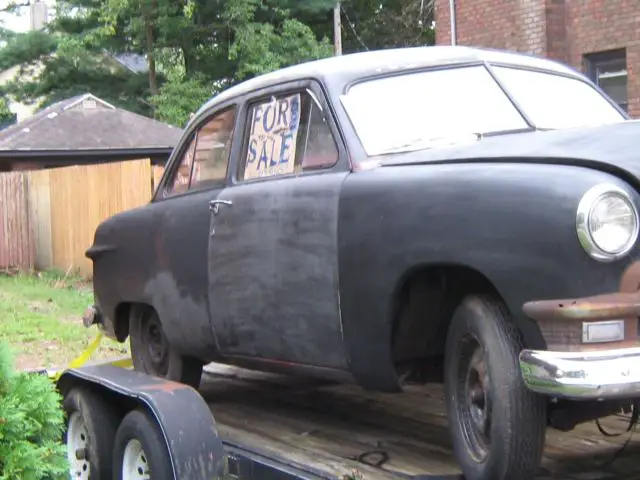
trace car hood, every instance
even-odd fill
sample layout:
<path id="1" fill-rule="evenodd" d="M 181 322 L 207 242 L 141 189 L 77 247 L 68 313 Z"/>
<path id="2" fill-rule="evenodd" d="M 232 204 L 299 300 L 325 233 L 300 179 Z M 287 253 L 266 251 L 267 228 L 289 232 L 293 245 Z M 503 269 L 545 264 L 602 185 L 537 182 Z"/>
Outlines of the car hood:
<path id="1" fill-rule="evenodd" d="M 600 169 L 640 179 L 640 121 L 631 120 L 602 126 L 548 131 L 531 131 L 491 136 L 472 143 L 434 148 L 407 153 L 388 155 L 382 159 L 382 165 L 406 165 L 420 163 L 440 163 L 477 161 L 555 163 L 586 166 Z"/>

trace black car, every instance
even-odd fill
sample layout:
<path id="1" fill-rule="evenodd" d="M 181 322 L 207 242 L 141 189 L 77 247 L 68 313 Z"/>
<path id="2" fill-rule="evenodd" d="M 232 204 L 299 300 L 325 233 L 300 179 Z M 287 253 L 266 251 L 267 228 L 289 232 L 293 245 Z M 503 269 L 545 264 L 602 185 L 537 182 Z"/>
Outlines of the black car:
<path id="1" fill-rule="evenodd" d="M 116 215 L 100 225 L 87 255 L 93 260 L 96 303 L 89 318 L 122 343 L 129 337 L 136 369 L 198 387 L 203 365 L 213 361 L 248 368 L 358 384 L 368 389 L 399 393 L 408 382 L 444 382 L 454 451 L 467 480 L 532 479 L 539 468 L 547 426 L 570 431 L 576 424 L 615 413 L 640 397 L 639 286 L 640 127 L 583 75 L 559 63 L 526 55 L 473 48 L 442 46 L 367 52 L 309 62 L 250 79 L 215 96 L 193 116 L 168 163 L 162 180 L 149 205 Z"/>

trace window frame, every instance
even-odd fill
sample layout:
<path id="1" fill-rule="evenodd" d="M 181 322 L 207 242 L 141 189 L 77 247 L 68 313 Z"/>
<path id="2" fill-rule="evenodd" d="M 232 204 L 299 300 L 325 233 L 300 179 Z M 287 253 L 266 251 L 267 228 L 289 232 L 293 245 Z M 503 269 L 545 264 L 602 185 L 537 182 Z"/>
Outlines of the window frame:
<path id="1" fill-rule="evenodd" d="M 628 92 L 629 73 L 628 66 L 628 62 L 626 48 L 619 48 L 589 53 L 583 55 L 583 63 L 586 75 L 605 95 L 609 96 L 599 82 L 598 69 L 604 66 L 619 62 L 624 63 L 626 97 L 625 101 L 622 105 L 618 103 L 612 98 L 611 100 L 621 109 L 628 114 L 629 99 Z"/>
<path id="2" fill-rule="evenodd" d="M 336 119 L 335 111 L 330 103 L 322 86 L 317 80 L 309 78 L 273 85 L 252 91 L 244 96 L 241 123 L 242 132 L 238 131 L 237 145 L 238 149 L 233 168 L 229 180 L 229 186 L 252 184 L 258 182 L 282 180 L 304 176 L 323 174 L 339 171 L 347 171 L 351 168 L 343 134 Z M 308 94 L 321 110 L 326 120 L 336 146 L 337 154 L 337 160 L 333 165 L 326 167 L 312 167 L 298 173 L 292 173 L 245 179 L 239 176 L 240 171 L 245 165 L 250 138 L 250 122 L 252 118 L 252 110 L 255 105 L 267 101 L 272 97 L 281 97 L 295 94 L 297 93 Z"/>
<path id="3" fill-rule="evenodd" d="M 203 112 L 187 126 L 179 143 L 172 153 L 166 165 L 164 172 L 152 199 L 152 203 L 179 198 L 188 195 L 205 191 L 223 188 L 227 185 L 229 174 L 234 158 L 234 148 L 237 141 L 238 126 L 242 118 L 242 109 L 238 102 L 234 101 L 215 106 Z M 225 176 L 219 184 L 210 184 L 196 188 L 191 188 L 191 184 L 195 162 L 195 151 L 197 147 L 197 136 L 200 131 L 210 120 L 230 110 L 235 110 L 234 125 Z M 177 172 L 181 165 L 185 155 L 189 149 L 193 140 L 196 142 L 194 150 L 194 161 L 191 166 L 189 177 L 189 186 L 186 191 L 178 193 L 169 193 L 167 188 L 173 186 Z"/>

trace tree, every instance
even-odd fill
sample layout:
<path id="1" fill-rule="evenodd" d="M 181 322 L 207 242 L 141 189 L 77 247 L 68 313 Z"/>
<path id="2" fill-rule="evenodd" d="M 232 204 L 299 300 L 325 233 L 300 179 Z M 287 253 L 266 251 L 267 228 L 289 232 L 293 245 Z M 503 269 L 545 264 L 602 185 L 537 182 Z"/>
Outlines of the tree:
<path id="1" fill-rule="evenodd" d="M 4 47 L 0 46 L 0 69 L 13 65 L 21 65 L 20 79 L 6 87 L 7 93 L 23 102 L 38 102 L 43 106 L 53 101 L 88 91 L 118 106 L 182 126 L 200 103 L 220 90 L 250 77 L 290 65 L 332 55 L 333 17 L 334 0 L 125 0 L 57 0 L 57 17 L 45 31 L 19 34 L 7 39 Z M 343 53 L 369 49 L 432 44 L 432 0 L 343 0 Z M 148 69 L 140 73 L 128 71 L 115 61 L 113 55 L 124 52 L 145 55 Z"/>
<path id="2" fill-rule="evenodd" d="M 344 49 L 350 51 L 374 50 L 376 49 L 433 45 L 435 40 L 435 32 L 432 26 L 433 18 L 433 0 L 347 0 L 342 3 L 344 23 Z"/>
<path id="3" fill-rule="evenodd" d="M 156 118 L 169 124 L 182 128 L 194 112 L 220 88 L 209 82 L 200 74 L 195 74 L 191 78 L 175 77 L 168 80 L 161 88 L 158 94 L 151 97 L 151 101 L 155 108 L 155 112 Z"/>
<path id="4" fill-rule="evenodd" d="M 117 61 L 111 53 L 127 49 L 127 39 L 123 36 L 104 35 L 99 0 L 59 0 L 57 4 L 58 16 L 43 30 L 17 34 L 13 35 L 0 50 L 0 70 L 20 65 L 18 77 L 3 88 L 6 94 L 23 103 L 35 103 L 42 107 L 58 100 L 89 92 L 117 105 L 142 114 L 150 115 L 153 111 L 147 100 L 149 90 L 146 84 L 146 75 L 130 71 Z"/>
<path id="5" fill-rule="evenodd" d="M 16 373 L 13 366 L 12 355 L 6 342 L 0 342 L 0 478 L 11 480 L 62 480 L 68 477 L 68 462 L 66 456 L 66 449 L 61 440 L 65 424 L 61 398 L 52 382 L 45 376 L 23 373 Z"/>
<path id="6" fill-rule="evenodd" d="M 237 61 L 236 80 L 242 80 L 248 77 L 268 72 L 303 61 L 324 58 L 332 55 L 333 49 L 326 36 L 318 41 L 312 29 L 298 20 L 291 17 L 290 11 L 276 6 L 267 10 L 267 6 L 258 0 L 230 0 L 222 16 L 230 27 L 233 38 L 230 50 L 230 58 Z M 258 14 L 267 12 L 268 18 L 261 22 Z"/>
<path id="7" fill-rule="evenodd" d="M 10 111 L 9 106 L 7 101 L 5 97 L 0 97 L 0 129 L 1 129 L 8 124 L 12 122 L 14 118 L 14 114 Z"/>
<path id="8" fill-rule="evenodd" d="M 0 69 L 20 66 L 18 77 L 4 87 L 5 92 L 17 101 L 28 103 L 37 103 L 41 107 L 62 99 L 85 93 L 90 92 L 105 100 L 141 114 L 150 114 L 151 110 L 146 100 L 149 94 L 145 75 L 129 71 L 102 49 L 89 47 L 86 40 L 73 35 L 64 35 L 35 31 L 14 36 L 0 52 Z"/>

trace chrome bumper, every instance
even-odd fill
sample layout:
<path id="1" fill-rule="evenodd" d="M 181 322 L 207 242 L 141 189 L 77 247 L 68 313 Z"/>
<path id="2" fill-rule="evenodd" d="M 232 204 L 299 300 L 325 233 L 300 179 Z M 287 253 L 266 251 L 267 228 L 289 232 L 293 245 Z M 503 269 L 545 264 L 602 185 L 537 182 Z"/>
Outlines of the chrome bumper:
<path id="1" fill-rule="evenodd" d="M 530 350 L 523 350 L 520 354 L 520 367 L 525 385 L 531 390 L 538 393 L 555 397 L 579 400 L 640 398 L 640 347 L 588 352 L 561 352 Z"/>

